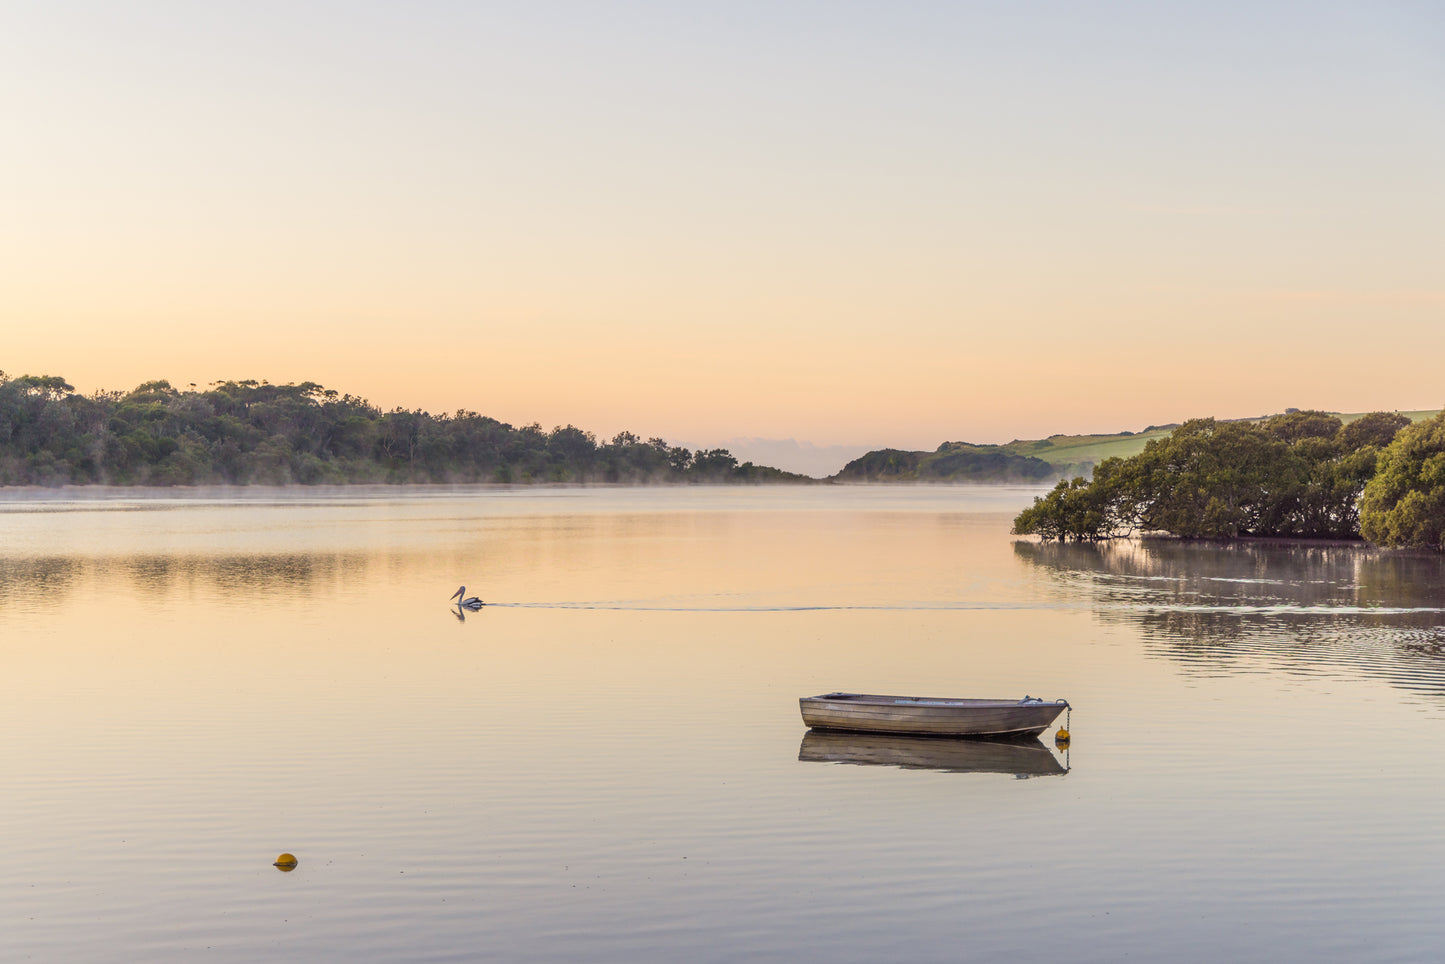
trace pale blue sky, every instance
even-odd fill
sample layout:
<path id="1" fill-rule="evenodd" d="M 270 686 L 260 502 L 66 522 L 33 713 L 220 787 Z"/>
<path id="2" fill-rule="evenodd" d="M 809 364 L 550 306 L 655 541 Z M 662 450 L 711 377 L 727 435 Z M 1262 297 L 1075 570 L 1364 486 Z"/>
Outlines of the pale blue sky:
<path id="1" fill-rule="evenodd" d="M 313 379 L 386 405 L 476 409 L 503 419 L 701 440 L 742 435 L 909 445 L 1131 428 L 1198 415 L 1240 416 L 1301 406 L 1354 410 L 1445 405 L 1436 364 L 1402 373 L 1402 360 L 1442 357 L 1445 301 L 1445 6 L 1419 3 L 675 3 L 9 3 L 0 6 L 0 105 L 9 119 L 0 158 L 8 214 L 0 223 L 0 369 L 63 374 L 84 390 L 224 378 Z"/>

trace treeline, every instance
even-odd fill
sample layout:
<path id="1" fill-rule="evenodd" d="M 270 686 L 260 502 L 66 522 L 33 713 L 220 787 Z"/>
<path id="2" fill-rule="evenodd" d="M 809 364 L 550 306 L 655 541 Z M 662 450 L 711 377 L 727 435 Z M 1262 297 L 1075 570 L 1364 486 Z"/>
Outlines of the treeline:
<path id="1" fill-rule="evenodd" d="M 131 391 L 80 395 L 61 376 L 8 376 L 0 371 L 0 484 L 55 486 L 67 484 L 151 485 L 538 482 L 608 483 L 812 481 L 803 476 L 739 461 L 725 449 L 691 451 L 657 438 L 643 440 L 627 431 L 600 445 L 593 434 L 570 425 L 545 431 L 537 423 L 519 428 L 467 410 L 444 416 L 399 408 L 384 413 L 364 399 L 309 383 L 278 385 L 253 380 L 217 382 L 203 390 L 178 390 L 165 380 L 148 382 Z"/>
<path id="2" fill-rule="evenodd" d="M 1188 421 L 1166 438 L 1151 440 L 1140 455 L 1108 459 L 1096 466 L 1092 478 L 1064 480 L 1015 519 L 1013 532 L 1053 539 L 1099 540 L 1139 532 L 1163 532 L 1189 538 L 1269 537 L 1367 539 L 1380 545 L 1440 548 L 1445 537 L 1445 413 L 1416 425 L 1398 413 L 1374 412 L 1349 423 L 1319 411 L 1297 411 L 1255 422 Z"/>
<path id="3" fill-rule="evenodd" d="M 907 451 L 894 449 L 875 450 L 851 461 L 832 478 L 842 481 L 937 482 L 1037 482 L 1054 477 L 1055 469 L 1047 462 L 1037 458 L 1009 453 L 999 446 L 946 441 L 934 452 Z"/>

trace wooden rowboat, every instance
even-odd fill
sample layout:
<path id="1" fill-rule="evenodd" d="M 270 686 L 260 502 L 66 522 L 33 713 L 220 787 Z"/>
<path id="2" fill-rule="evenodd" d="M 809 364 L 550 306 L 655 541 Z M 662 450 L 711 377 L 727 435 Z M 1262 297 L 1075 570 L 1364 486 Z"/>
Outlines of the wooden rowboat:
<path id="1" fill-rule="evenodd" d="M 836 692 L 820 696 L 800 698 L 800 705 L 803 721 L 808 727 L 856 731 L 965 737 L 970 736 L 1039 735 L 1069 706 L 1066 700 L 1047 701 L 1027 696 L 1020 700 L 943 698 L 874 695 Z"/>

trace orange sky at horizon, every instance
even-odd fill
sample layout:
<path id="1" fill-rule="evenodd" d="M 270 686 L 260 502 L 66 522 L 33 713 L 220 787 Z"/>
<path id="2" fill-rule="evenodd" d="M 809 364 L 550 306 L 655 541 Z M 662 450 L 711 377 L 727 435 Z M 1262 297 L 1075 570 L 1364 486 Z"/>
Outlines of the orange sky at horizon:
<path id="1" fill-rule="evenodd" d="M 0 229 L 0 370 L 63 376 L 83 391 L 247 378 L 318 382 L 388 408 L 471 409 L 516 424 L 575 424 L 605 438 L 622 429 L 702 445 L 742 436 L 904 447 L 1126 430 L 1198 416 L 1243 417 L 1298 407 L 1348 411 L 1439 408 L 1444 299 L 1445 199 L 1436 175 L 1445 156 L 1445 60 L 1430 45 L 1445 15 L 1402 5 L 1343 4 L 1304 12 L 1231 3 L 1188 12 L 1117 2 L 1088 13 L 1054 1 L 1011 9 L 635 4 L 609 12 L 583 5 L 359 4 L 343 23 L 321 9 L 221 4 L 200 11 L 144 2 L 124 11 L 85 1 L 22 11 L 0 47 L 0 99 L 27 149 L 0 156 L 15 202 Z"/>

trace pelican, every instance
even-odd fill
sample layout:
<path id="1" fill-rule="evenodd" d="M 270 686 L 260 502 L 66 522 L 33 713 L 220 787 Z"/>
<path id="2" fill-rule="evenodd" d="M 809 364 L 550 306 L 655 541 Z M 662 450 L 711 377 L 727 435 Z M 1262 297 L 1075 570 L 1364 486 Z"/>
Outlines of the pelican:
<path id="1" fill-rule="evenodd" d="M 478 610 L 483 607 L 484 603 L 478 596 L 466 597 L 465 592 L 465 586 L 463 585 L 453 594 L 451 598 L 457 600 L 458 606 L 468 609 L 474 610 Z"/>

